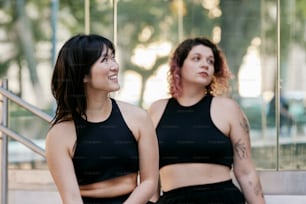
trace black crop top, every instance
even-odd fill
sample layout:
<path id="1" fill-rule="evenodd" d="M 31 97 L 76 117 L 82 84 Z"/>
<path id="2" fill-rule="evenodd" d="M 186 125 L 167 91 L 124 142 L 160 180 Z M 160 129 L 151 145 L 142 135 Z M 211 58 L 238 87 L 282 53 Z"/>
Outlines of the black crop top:
<path id="1" fill-rule="evenodd" d="M 175 98 L 170 98 L 167 104 L 164 112 L 157 126 L 156 130 L 159 143 L 160 163 L 160 168 L 167 165 L 178 163 L 210 163 L 224 165 L 230 168 L 233 162 L 233 153 L 232 144 L 229 138 L 222 133 L 214 124 L 211 118 L 210 112 L 211 104 L 213 96 L 207 95 L 196 104 L 188 107 L 181 106 Z"/>
<path id="2" fill-rule="evenodd" d="M 75 121 L 77 134 L 76 149 L 73 158 L 72 158 L 77 179 L 79 185 L 89 184 L 125 175 L 136 172 L 139 170 L 138 146 L 135 138 L 125 122 L 117 104 L 113 98 L 112 101 L 112 110 L 110 116 L 104 121 L 95 123 L 86 121 L 80 117 Z"/>

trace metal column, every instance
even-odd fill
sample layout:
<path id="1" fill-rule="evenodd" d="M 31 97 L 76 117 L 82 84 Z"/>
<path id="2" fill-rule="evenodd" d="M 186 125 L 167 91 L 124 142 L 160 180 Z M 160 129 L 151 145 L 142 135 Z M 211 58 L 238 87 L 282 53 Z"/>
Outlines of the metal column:
<path id="1" fill-rule="evenodd" d="M 8 137 L 6 134 L 2 133 L 1 138 L 0 138 L 2 143 L 1 146 L 1 204 L 7 204 L 8 198 L 7 199 L 8 195 Z M 7 126 L 8 124 L 8 100 L 7 98 L 3 96 L 2 101 L 2 120 L 1 122 L 3 126 Z M 8 83 L 7 79 L 4 79 L 2 82 L 2 88 L 8 89 Z"/>

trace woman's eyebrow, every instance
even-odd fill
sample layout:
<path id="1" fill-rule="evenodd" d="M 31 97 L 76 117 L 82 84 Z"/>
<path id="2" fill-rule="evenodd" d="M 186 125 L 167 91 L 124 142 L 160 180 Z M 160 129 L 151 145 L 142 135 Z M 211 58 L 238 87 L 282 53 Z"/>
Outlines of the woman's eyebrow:
<path id="1" fill-rule="evenodd" d="M 108 55 L 106 52 L 104 53 L 101 54 L 102 57 L 106 57 Z"/>

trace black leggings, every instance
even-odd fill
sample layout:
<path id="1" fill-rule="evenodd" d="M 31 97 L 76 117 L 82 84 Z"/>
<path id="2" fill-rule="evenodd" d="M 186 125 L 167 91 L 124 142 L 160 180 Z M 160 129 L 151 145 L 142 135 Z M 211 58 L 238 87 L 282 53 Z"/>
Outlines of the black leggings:
<path id="1" fill-rule="evenodd" d="M 183 187 L 177 188 L 171 191 L 163 192 L 163 194 L 160 198 L 157 204 L 245 204 L 245 199 L 243 195 L 239 189 L 233 184 L 232 179 L 227 181 L 210 184 L 199 185 Z"/>
<path id="2" fill-rule="evenodd" d="M 121 204 L 131 195 L 129 194 L 127 195 L 126 195 L 110 198 L 98 198 L 86 197 L 82 197 L 83 201 L 84 204 Z"/>
<path id="3" fill-rule="evenodd" d="M 120 197 L 108 198 L 94 198 L 86 197 L 82 197 L 83 201 L 84 204 L 122 204 L 130 195 L 129 193 L 128 195 L 118 196 Z M 147 204 L 151 204 L 149 201 Z"/>

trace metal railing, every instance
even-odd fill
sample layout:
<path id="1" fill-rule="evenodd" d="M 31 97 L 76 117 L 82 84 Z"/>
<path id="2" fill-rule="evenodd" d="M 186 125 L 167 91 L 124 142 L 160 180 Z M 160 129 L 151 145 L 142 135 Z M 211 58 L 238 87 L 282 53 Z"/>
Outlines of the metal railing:
<path id="1" fill-rule="evenodd" d="M 0 93 L 2 96 L 2 121 L 0 125 L 1 136 L 0 139 L 2 140 L 1 153 L 1 204 L 7 204 L 8 198 L 8 137 L 10 137 L 22 144 L 34 152 L 40 155 L 45 158 L 45 150 L 33 142 L 27 137 L 21 135 L 8 128 L 8 112 L 9 114 L 8 105 L 9 100 L 15 103 L 30 112 L 47 122 L 51 122 L 52 117 L 39 109 L 23 100 L 19 97 L 9 91 L 8 90 L 8 79 L 3 79 L 0 89 Z"/>

